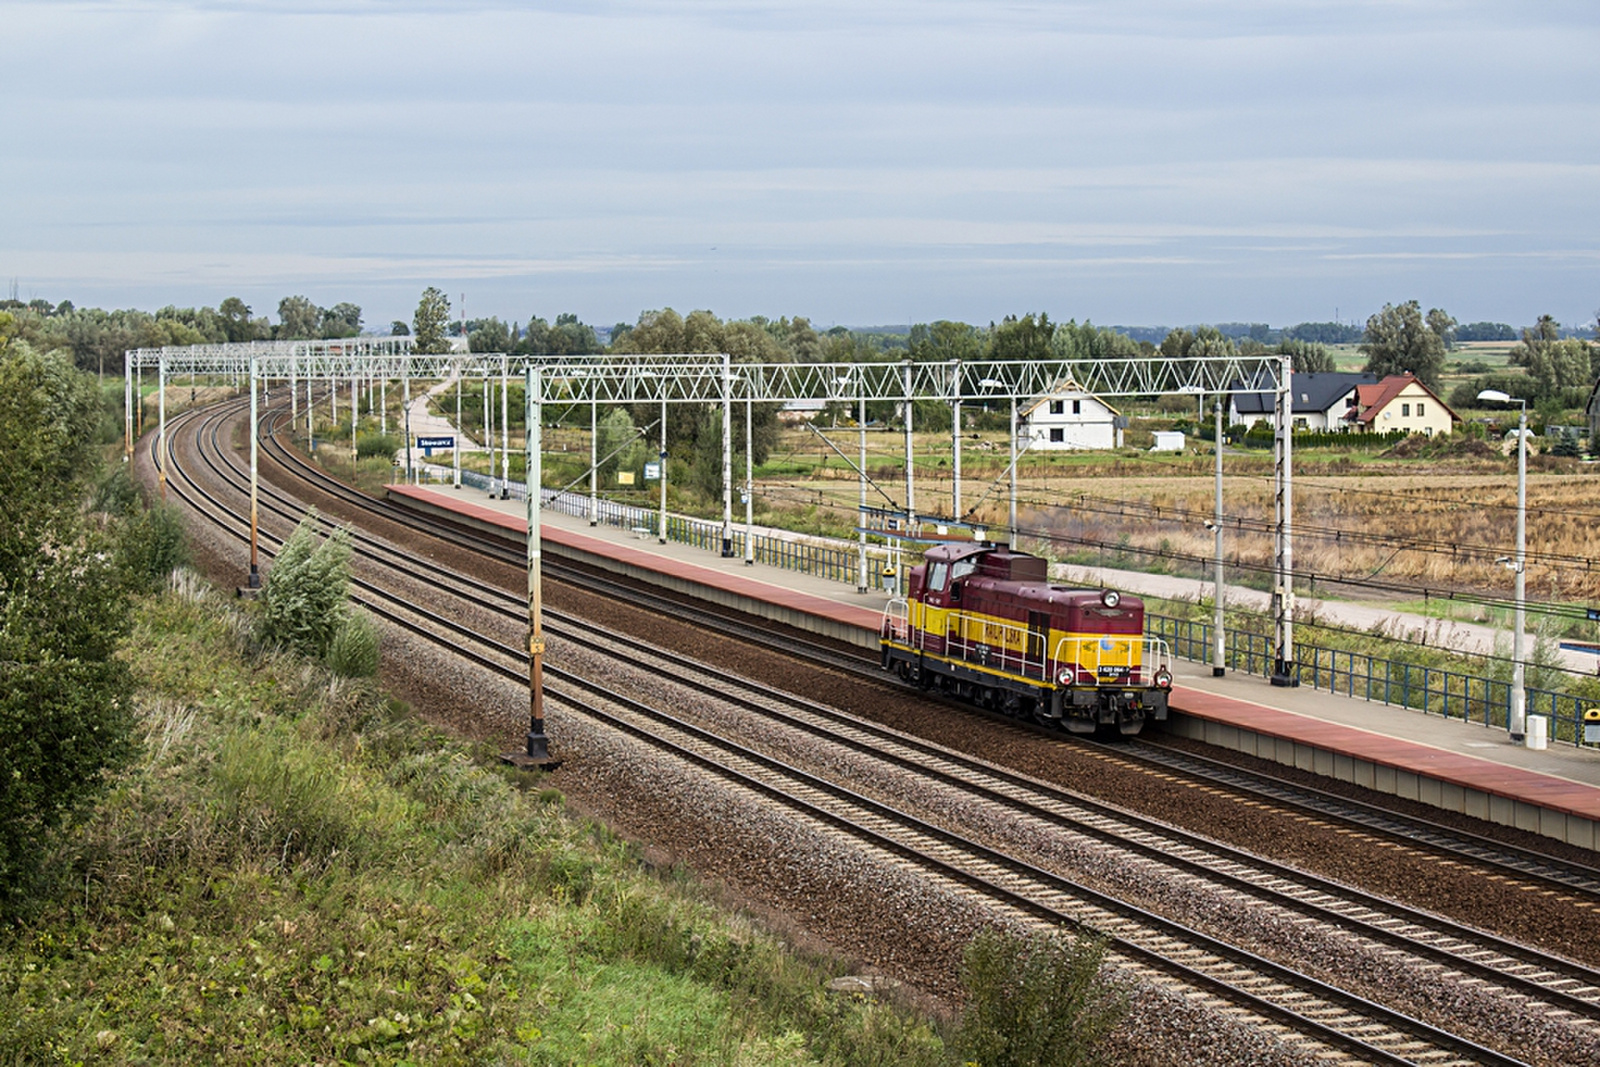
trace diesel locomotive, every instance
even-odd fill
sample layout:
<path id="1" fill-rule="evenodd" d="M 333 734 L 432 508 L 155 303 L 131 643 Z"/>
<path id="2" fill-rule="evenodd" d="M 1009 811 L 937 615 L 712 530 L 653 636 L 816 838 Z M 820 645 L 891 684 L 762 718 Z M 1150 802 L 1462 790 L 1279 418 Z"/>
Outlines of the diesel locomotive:
<path id="1" fill-rule="evenodd" d="M 1163 642 L 1145 637 L 1143 601 L 1110 589 L 1080 589 L 1050 583 L 1046 559 L 997 545 L 963 542 L 929 548 L 922 564 L 910 569 L 905 596 L 892 599 L 884 611 L 881 630 L 882 666 L 906 680 L 1017 717 L 1029 717 L 1076 733 L 1113 732 L 1132 737 L 1149 721 L 1165 721 L 1172 682 L 1171 659 Z"/>

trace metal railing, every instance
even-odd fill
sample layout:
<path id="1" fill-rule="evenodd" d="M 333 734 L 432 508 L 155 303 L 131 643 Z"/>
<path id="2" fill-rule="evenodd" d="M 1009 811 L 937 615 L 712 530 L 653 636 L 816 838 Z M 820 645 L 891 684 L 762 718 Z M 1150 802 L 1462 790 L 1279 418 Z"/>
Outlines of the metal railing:
<path id="1" fill-rule="evenodd" d="M 1052 654 L 1047 656 L 1043 635 L 1021 624 L 963 612 L 950 612 L 945 618 L 951 629 L 942 634 L 911 626 L 907 599 L 896 597 L 885 606 L 880 632 L 885 636 L 916 649 L 1042 681 L 1050 680 L 1051 664 L 1057 672 L 1072 668 L 1074 685 L 1086 686 L 1151 684 L 1159 667 L 1170 667 L 1171 656 L 1165 641 L 1147 636 L 1125 635 L 1058 638 Z"/>
<path id="2" fill-rule="evenodd" d="M 1501 729 L 1507 726 L 1512 688 L 1511 682 L 1437 667 L 1384 659 L 1361 653 L 1297 643 L 1295 669 L 1299 684 L 1348 697 L 1397 706 Z M 1549 717 L 1549 740 L 1582 745 L 1582 715 L 1594 703 L 1565 692 L 1526 687 L 1526 712 Z M 1169 640 L 1177 655 L 1196 662 L 1210 662 L 1213 657 L 1213 623 L 1146 613 L 1146 629 Z M 1225 631 L 1225 667 L 1245 673 L 1263 675 L 1271 673 L 1274 657 L 1272 637 L 1238 630 Z"/>
<path id="3" fill-rule="evenodd" d="M 1296 671 L 1300 684 L 1332 693 L 1504 729 L 1509 715 L 1511 684 L 1507 681 L 1320 646 L 1298 643 Z M 849 544 L 828 545 L 756 533 L 754 544 L 755 562 L 848 583 L 860 581 L 859 549 Z M 1146 637 L 1157 642 L 1162 663 L 1174 655 L 1194 662 L 1210 662 L 1213 654 L 1212 623 L 1146 613 Z M 1549 717 L 1549 740 L 1583 745 L 1582 713 L 1597 703 L 1561 691 L 1527 687 L 1526 712 Z M 1271 636 L 1233 629 L 1225 633 L 1225 667 L 1261 677 L 1270 674 L 1275 663 Z M 603 500 L 596 502 L 599 524 L 632 530 L 643 536 L 658 536 L 660 511 Z M 666 540 L 712 551 L 722 551 L 721 522 L 669 514 Z M 545 506 L 582 519 L 590 515 L 590 498 L 585 494 L 547 493 Z M 870 554 L 866 577 L 868 589 L 885 591 L 884 552 Z M 503 485 L 500 479 L 463 471 L 462 484 L 498 493 Z M 744 557 L 745 530 L 735 527 L 730 548 L 734 557 Z M 511 482 L 511 497 L 524 498 L 523 483 Z"/>

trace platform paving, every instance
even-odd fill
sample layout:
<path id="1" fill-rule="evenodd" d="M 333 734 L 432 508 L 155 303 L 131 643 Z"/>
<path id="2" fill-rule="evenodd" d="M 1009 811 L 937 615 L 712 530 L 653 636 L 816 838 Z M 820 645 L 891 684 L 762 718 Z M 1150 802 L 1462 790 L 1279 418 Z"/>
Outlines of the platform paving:
<path id="1" fill-rule="evenodd" d="M 1215 678 L 1209 664 L 1176 661 L 1173 709 L 1195 718 L 1186 733 L 1314 771 L 1558 837 L 1591 849 L 1600 844 L 1595 826 L 1600 824 L 1600 749 L 1560 745 L 1537 751 L 1511 743 L 1505 731 L 1302 687 L 1273 687 L 1266 678 L 1235 672 Z M 718 553 L 606 525 L 590 526 L 587 519 L 545 509 L 540 519 L 547 526 L 609 545 L 631 556 L 654 556 L 673 567 L 695 567 L 752 590 L 751 595 L 767 600 L 820 600 L 839 607 L 838 614 L 873 630 L 889 596 L 880 590 L 858 593 L 854 586 L 772 566 L 722 558 Z M 454 500 L 474 510 L 485 507 L 519 527 L 527 513 L 524 501 L 494 499 L 478 489 L 429 489 L 443 503 Z M 1573 825 L 1555 825 L 1550 812 Z M 1542 830 L 1538 808 L 1548 809 Z"/>

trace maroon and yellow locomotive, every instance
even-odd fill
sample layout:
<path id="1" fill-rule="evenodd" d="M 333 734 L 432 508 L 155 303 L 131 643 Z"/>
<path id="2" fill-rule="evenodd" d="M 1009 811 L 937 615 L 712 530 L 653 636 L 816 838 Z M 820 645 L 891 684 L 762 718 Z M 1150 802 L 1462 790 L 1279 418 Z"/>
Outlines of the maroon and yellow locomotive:
<path id="1" fill-rule="evenodd" d="M 1137 735 L 1147 720 L 1165 720 L 1172 681 L 1171 661 L 1162 642 L 1144 637 L 1143 601 L 1111 590 L 1077 589 L 1050 583 L 1045 559 L 999 546 L 967 543 L 940 545 L 927 551 L 924 563 L 911 569 L 905 597 L 892 600 L 885 611 L 881 634 L 882 664 L 908 681 L 1020 717 L 1029 717 L 1082 734 L 1113 727 L 1123 735 Z"/>

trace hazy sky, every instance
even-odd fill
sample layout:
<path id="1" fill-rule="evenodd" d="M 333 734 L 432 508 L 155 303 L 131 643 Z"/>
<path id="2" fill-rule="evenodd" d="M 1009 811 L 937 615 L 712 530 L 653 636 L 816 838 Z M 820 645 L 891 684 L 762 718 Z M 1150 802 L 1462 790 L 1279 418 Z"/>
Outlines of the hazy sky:
<path id="1" fill-rule="evenodd" d="M 423 286 L 439 285 L 471 315 L 523 320 L 569 310 L 598 325 L 633 319 L 648 307 L 709 308 L 723 316 L 807 314 L 819 325 L 990 319 L 1031 310 L 1109 324 L 1356 319 L 1411 297 L 1469 320 L 1585 322 L 1600 308 L 1600 12 L 1596 0 L 1108 0 L 1082 3 L 904 2 L 271 2 L 0 3 L 5 39 L 0 275 L 29 297 L 111 306 L 209 305 L 238 294 L 263 314 L 289 293 L 362 304 L 369 327 L 410 316 Z"/>

